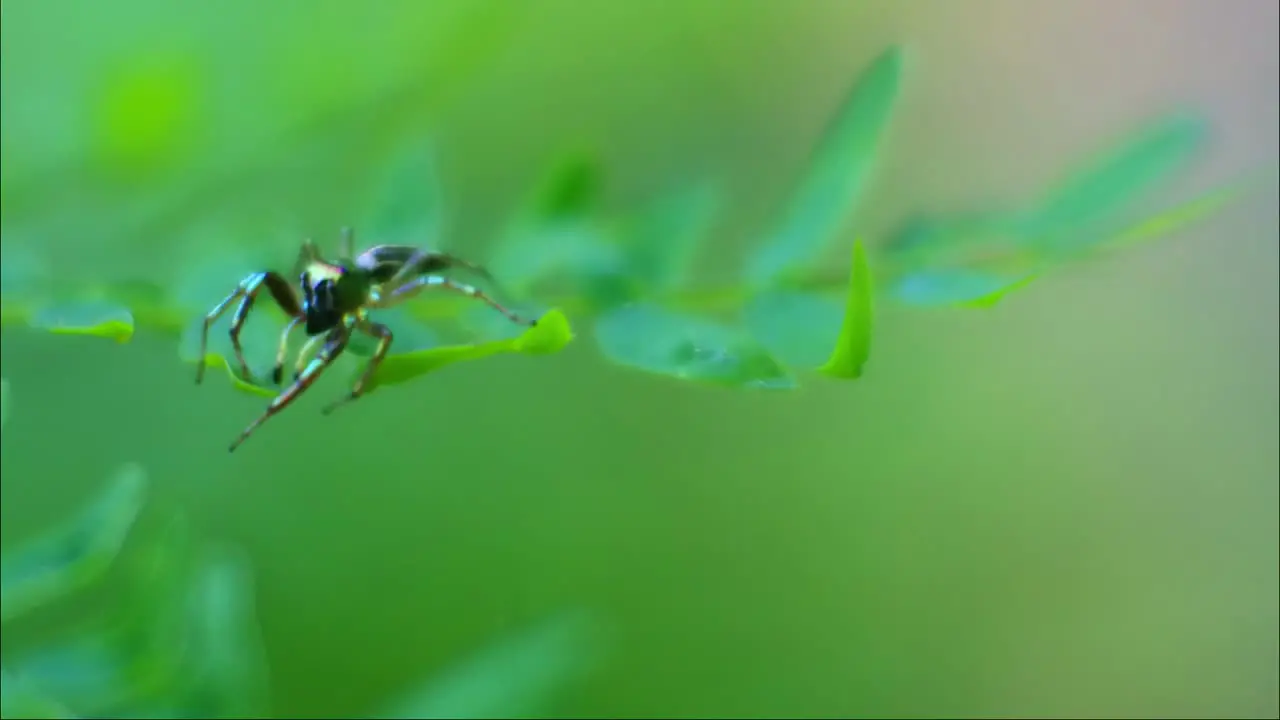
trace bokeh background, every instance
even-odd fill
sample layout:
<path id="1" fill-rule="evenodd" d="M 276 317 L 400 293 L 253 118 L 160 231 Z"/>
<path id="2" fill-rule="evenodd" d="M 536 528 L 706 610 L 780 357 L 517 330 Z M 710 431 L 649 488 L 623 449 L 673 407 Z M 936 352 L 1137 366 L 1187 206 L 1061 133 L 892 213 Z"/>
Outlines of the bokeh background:
<path id="1" fill-rule="evenodd" d="M 586 608 L 609 620 L 609 651 L 589 679 L 558 699 L 552 714 L 601 716 L 1015 716 L 1276 717 L 1280 712 L 1277 327 L 1278 201 L 1267 191 L 1163 242 L 1049 277 L 990 311 L 882 309 L 869 374 L 856 384 L 811 381 L 798 393 L 709 390 L 610 366 L 584 341 L 551 358 L 502 357 L 458 366 L 320 418 L 319 405 L 342 390 L 332 379 L 230 457 L 224 447 L 263 404 L 213 382 L 197 388 L 169 339 L 141 333 L 129 345 L 4 328 L 2 373 L 14 386 L 16 419 L 4 432 L 2 530 L 5 552 L 83 504 L 122 460 L 139 460 L 154 478 L 152 513 L 181 509 L 204 536 L 242 546 L 253 562 L 276 715 L 351 716 L 493 639 L 563 608 Z M 1195 192 L 1275 163 L 1280 147 L 1276 4 L 1267 0 L 1135 0 L 891 2 L 740 0 L 638 3 L 432 1 L 167 3 L 5 2 L 0 26 L 5 264 L 33 255 L 71 281 L 130 276 L 165 281 L 236 247 L 287 268 L 302 232 L 329 239 L 368 200 L 370 174 L 403 137 L 426 131 L 436 140 L 449 208 L 449 249 L 479 255 L 515 204 L 561 153 L 585 148 L 604 159 L 609 206 L 622 213 L 679 180 L 713 176 L 727 183 L 732 203 L 698 265 L 707 279 L 732 273 L 795 179 L 824 124 L 861 68 L 892 42 L 909 48 L 903 103 L 855 229 L 873 248 L 904 216 L 1023 199 L 1114 135 L 1176 106 L 1202 109 L 1214 127 L 1209 153 L 1166 191 Z M 6 629 L 5 652 L 51 628 Z"/>

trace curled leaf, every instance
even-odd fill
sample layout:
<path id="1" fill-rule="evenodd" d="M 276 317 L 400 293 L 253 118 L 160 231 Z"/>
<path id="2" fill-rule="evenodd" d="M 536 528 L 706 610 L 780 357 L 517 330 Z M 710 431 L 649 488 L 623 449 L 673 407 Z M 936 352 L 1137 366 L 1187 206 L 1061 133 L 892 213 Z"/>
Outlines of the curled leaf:
<path id="1" fill-rule="evenodd" d="M 74 520 L 25 546 L 0 560 L 0 617 L 7 621 L 77 590 L 103 575 L 115 559 L 141 510 L 146 486 L 146 475 L 140 466 L 131 463 L 118 471 L 103 494 Z"/>
<path id="2" fill-rule="evenodd" d="M 498 354 L 517 353 L 536 355 L 558 352 L 573 339 L 573 334 L 568 320 L 561 311 L 553 309 L 544 314 L 539 320 L 536 326 L 513 338 L 496 340 L 469 345 L 442 346 L 408 353 L 388 355 L 372 379 L 369 391 L 380 387 L 403 383 L 434 371 L 453 363 L 480 359 Z"/>
<path id="3" fill-rule="evenodd" d="M 652 304 L 641 303 L 621 307 L 600 318 L 595 325 L 597 342 L 605 356 L 619 364 L 652 373 L 681 379 L 728 386 L 770 389 L 793 389 L 796 383 L 784 367 L 758 343 L 742 332 L 700 317 L 683 315 Z"/>
<path id="4" fill-rule="evenodd" d="M 827 362 L 821 367 L 821 371 L 828 376 L 845 379 L 855 379 L 860 377 L 870 354 L 873 325 L 873 283 L 864 248 L 861 242 L 855 242 L 844 319 L 837 342 Z"/>
<path id="5" fill-rule="evenodd" d="M 120 343 L 128 342 L 132 337 L 135 326 L 132 314 L 127 308 L 104 302 L 80 302 L 49 305 L 36 311 L 30 321 L 32 326 L 55 334 L 84 335 L 107 338 Z"/>
<path id="6" fill-rule="evenodd" d="M 775 232 L 753 257 L 747 267 L 747 279 L 756 287 L 770 285 L 812 259 L 846 224 L 871 173 L 877 151 L 882 142 L 898 97 L 903 61 L 900 47 L 892 47 L 880 55 L 861 75 L 816 149 L 799 187 L 792 196 Z"/>

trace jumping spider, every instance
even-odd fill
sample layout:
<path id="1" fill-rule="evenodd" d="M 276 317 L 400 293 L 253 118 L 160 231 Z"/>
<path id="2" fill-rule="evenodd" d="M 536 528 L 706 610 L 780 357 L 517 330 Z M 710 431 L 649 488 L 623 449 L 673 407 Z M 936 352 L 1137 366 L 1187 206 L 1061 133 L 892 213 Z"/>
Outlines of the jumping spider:
<path id="1" fill-rule="evenodd" d="M 253 273 L 241 281 L 238 287 L 204 317 L 196 382 L 203 381 L 209 328 L 239 299 L 229 332 L 237 363 L 245 378 L 253 376 L 243 355 L 239 335 L 247 316 L 263 288 L 290 318 L 281 334 L 271 382 L 281 385 L 290 334 L 301 324 L 309 339 L 299 352 L 292 383 L 277 395 L 265 410 L 228 448 L 234 452 L 259 426 L 302 394 L 345 350 L 353 332 L 359 331 L 377 340 L 376 348 L 365 370 L 347 395 L 323 408 L 324 415 L 362 395 L 393 342 L 391 329 L 369 319 L 367 311 L 392 307 L 428 289 L 448 290 L 481 300 L 519 324 L 534 326 L 537 321 L 523 319 L 478 289 L 434 274 L 455 267 L 464 267 L 487 277 L 485 270 L 451 255 L 403 245 L 376 245 L 356 254 L 353 230 L 342 229 L 342 259 L 334 263 L 323 259 L 314 242 L 304 240 L 293 270 L 298 277 L 297 291 L 282 274 L 268 270 Z"/>

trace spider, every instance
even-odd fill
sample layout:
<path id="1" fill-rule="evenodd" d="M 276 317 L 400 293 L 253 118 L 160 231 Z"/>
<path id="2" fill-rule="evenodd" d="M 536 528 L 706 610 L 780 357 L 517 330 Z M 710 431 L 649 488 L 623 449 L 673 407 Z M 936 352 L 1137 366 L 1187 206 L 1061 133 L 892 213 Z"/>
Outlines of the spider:
<path id="1" fill-rule="evenodd" d="M 288 406 L 309 387 L 345 350 L 354 331 L 362 332 L 378 341 L 366 368 L 347 395 L 323 407 L 325 416 L 344 404 L 360 397 L 390 348 L 394 335 L 387 326 L 370 320 L 367 311 L 395 306 L 428 289 L 447 290 L 483 301 L 515 323 L 533 327 L 537 321 L 522 318 L 480 290 L 433 273 L 461 266 L 488 278 L 488 273 L 482 268 L 448 254 L 405 245 L 376 245 L 356 254 L 353 229 L 342 228 L 342 258 L 336 262 L 326 261 L 311 239 L 303 242 L 293 269 L 298 275 L 297 291 L 282 274 L 268 270 L 252 273 L 204 317 L 196 379 L 198 385 L 203 379 L 210 327 L 239 299 L 229 330 L 236 361 L 245 378 L 252 378 L 239 338 L 244 322 L 263 288 L 290 319 L 281 334 L 271 380 L 277 386 L 282 383 L 290 334 L 301 324 L 309 339 L 298 354 L 292 383 L 278 394 L 259 417 L 246 427 L 228 449 L 233 453 L 262 423 Z"/>

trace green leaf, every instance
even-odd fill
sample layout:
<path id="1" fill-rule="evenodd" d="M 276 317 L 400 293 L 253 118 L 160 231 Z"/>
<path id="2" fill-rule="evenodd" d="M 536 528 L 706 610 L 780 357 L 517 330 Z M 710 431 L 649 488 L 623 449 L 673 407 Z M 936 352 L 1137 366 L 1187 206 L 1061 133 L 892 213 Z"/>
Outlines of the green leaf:
<path id="1" fill-rule="evenodd" d="M 561 311 L 553 309 L 542 316 L 535 327 L 530 328 L 517 337 L 467 345 L 445 346 L 410 353 L 389 355 L 374 376 L 369 387 L 369 392 L 380 387 L 404 383 L 457 362 L 476 360 L 498 354 L 515 353 L 538 355 L 558 352 L 573 339 L 573 333 L 567 318 Z"/>
<path id="2" fill-rule="evenodd" d="M 1034 280 L 1038 275 L 1033 273 L 1018 275 L 998 273 L 982 270 L 952 269 L 948 270 L 931 270 L 908 274 L 900 279 L 892 288 L 892 297 L 905 304 L 916 306 L 965 306 L 988 307 L 993 305 L 1006 295 L 1025 286 Z"/>
<path id="3" fill-rule="evenodd" d="M 839 337 L 830 357 L 820 370 L 828 376 L 845 379 L 855 379 L 860 377 L 870 354 L 874 314 L 873 300 L 874 294 L 873 282 L 864 247 L 860 241 L 854 241 L 853 253 L 845 314 Z"/>
<path id="4" fill-rule="evenodd" d="M 75 302 L 50 305 L 36 311 L 30 322 L 32 326 L 55 334 L 82 335 L 107 338 L 120 343 L 128 342 L 132 337 L 134 330 L 133 316 L 127 308 L 106 302 Z"/>
<path id="5" fill-rule="evenodd" d="M 522 718 L 547 716 L 557 695 L 584 678 L 598 662 L 601 650 L 595 628 L 583 615 L 565 615 L 550 619 L 521 633 L 508 637 L 427 681 L 390 705 L 387 710 L 373 717 L 390 719 L 417 719 Z"/>
<path id="6" fill-rule="evenodd" d="M 682 315 L 653 304 L 641 303 L 621 307 L 602 316 L 595 325 L 597 343 L 606 357 L 619 364 L 652 373 L 688 380 L 728 386 L 773 389 L 793 389 L 795 382 L 786 369 L 758 343 L 742 332 L 699 317 Z"/>
<path id="7" fill-rule="evenodd" d="M 724 198 L 720 188 L 709 183 L 705 183 L 686 188 L 661 198 L 635 221 L 627 234 L 628 270 L 643 288 L 652 293 L 670 292 L 684 285 L 693 256 L 710 227 L 717 211 L 722 209 Z"/>
<path id="8" fill-rule="evenodd" d="M 18 719 L 39 720 L 77 717 L 71 711 L 33 686 L 21 675 L 8 669 L 0 669 L 0 717 Z"/>
<path id="9" fill-rule="evenodd" d="M 1133 133 L 1087 168 L 1074 174 L 1050 192 L 1028 216 L 1024 222 L 1023 234 L 1037 246 L 1049 250 L 1072 249 L 1081 243 L 1099 239 L 1100 223 L 1110 220 L 1116 213 L 1158 182 L 1185 165 L 1202 146 L 1207 136 L 1207 125 L 1203 118 L 1194 115 L 1178 114 L 1164 118 Z"/>
<path id="10" fill-rule="evenodd" d="M 797 291 L 776 290 L 764 292 L 750 299 L 744 309 L 744 320 L 748 331 L 773 355 L 791 367 L 816 368 L 823 364 L 838 339 L 844 310 L 839 299 L 831 296 Z"/>
<path id="11" fill-rule="evenodd" d="M 10 385 L 7 379 L 0 379 L 0 429 L 7 423 L 10 405 Z"/>
<path id="12" fill-rule="evenodd" d="M 378 198 L 372 203 L 375 208 L 364 224 L 355 228 L 357 240 L 364 236 L 364 244 L 403 244 L 427 247 L 438 246 L 443 236 L 444 205 L 442 188 L 436 168 L 435 152 L 429 140 L 424 139 L 411 144 L 389 162 L 381 183 Z"/>
<path id="13" fill-rule="evenodd" d="M 32 542 L 0 560 L 0 618 L 7 621 L 75 591 L 101 577 L 114 561 L 140 512 L 145 496 L 146 478 L 140 466 L 131 463 L 118 471 L 104 494 L 73 521 Z"/>
<path id="14" fill-rule="evenodd" d="M 850 220 L 857 200 L 870 176 L 877 151 L 882 142 L 898 97 L 902 64 L 902 50 L 893 46 L 877 58 L 861 76 L 813 155 L 807 173 L 789 203 L 778 227 L 767 242 L 752 258 L 747 267 L 747 278 L 752 285 L 758 287 L 770 285 L 810 261 Z"/>

